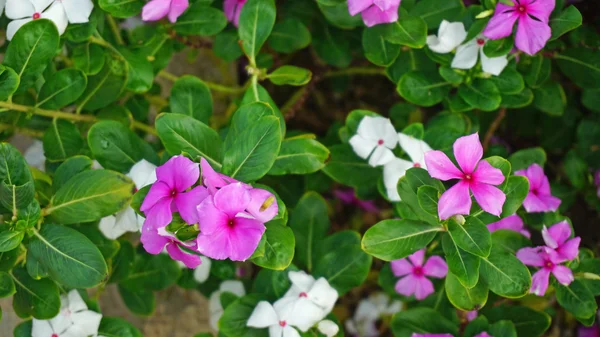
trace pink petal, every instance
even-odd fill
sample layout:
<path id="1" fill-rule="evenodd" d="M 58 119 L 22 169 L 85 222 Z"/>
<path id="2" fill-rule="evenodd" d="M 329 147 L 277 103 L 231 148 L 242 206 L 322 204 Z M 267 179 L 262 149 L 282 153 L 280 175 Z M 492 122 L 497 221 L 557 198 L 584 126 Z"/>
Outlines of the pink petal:
<path id="1" fill-rule="evenodd" d="M 459 166 L 465 174 L 472 174 L 483 155 L 483 150 L 482 145 L 479 139 L 478 133 L 476 133 L 471 135 L 458 138 L 453 145 L 454 155 L 457 161 Z"/>
<path id="2" fill-rule="evenodd" d="M 532 286 L 529 292 L 538 296 L 544 296 L 548 287 L 549 281 L 550 271 L 546 269 L 539 269 L 532 277 Z"/>
<path id="3" fill-rule="evenodd" d="M 523 202 L 523 206 L 528 213 L 545 212 L 552 211 L 552 206 L 556 206 L 556 202 L 552 199 L 550 205 L 547 204 L 546 201 L 550 201 L 546 198 L 543 200 L 537 195 L 530 191 Z"/>
<path id="4" fill-rule="evenodd" d="M 160 228 L 164 227 L 169 224 L 172 220 L 172 199 L 168 198 L 163 198 L 150 209 L 149 211 L 145 212 L 146 216 L 146 223 L 153 228 Z"/>
<path id="5" fill-rule="evenodd" d="M 277 215 L 278 211 L 278 205 L 274 195 L 270 192 L 263 189 L 255 188 L 249 191 L 251 200 L 246 209 L 252 216 L 261 222 L 265 223 L 271 220 Z M 266 209 L 263 209 L 263 207 L 268 200 L 270 203 Z"/>
<path id="6" fill-rule="evenodd" d="M 440 220 L 445 220 L 456 214 L 468 215 L 472 204 L 469 189 L 469 183 L 465 181 L 460 181 L 451 188 L 442 194 L 439 200 L 438 208 L 438 212 Z"/>
<path id="7" fill-rule="evenodd" d="M 544 212 L 552 212 L 556 211 L 559 207 L 561 203 L 561 199 L 560 199 L 549 194 L 545 194 L 547 195 L 537 195 L 538 200 L 539 199 L 540 203 L 544 205 Z"/>
<path id="8" fill-rule="evenodd" d="M 511 35 L 513 27 L 516 21 L 519 17 L 514 7 L 510 6 L 500 3 L 498 3 L 493 17 L 491 18 L 482 34 L 490 39 L 495 40 L 503 38 Z"/>
<path id="9" fill-rule="evenodd" d="M 204 185 L 208 188 L 211 194 L 215 194 L 216 190 L 228 184 L 224 179 L 222 175 L 216 172 L 204 158 L 201 158 L 201 162 L 200 164 L 202 172 L 202 181 Z"/>
<path id="10" fill-rule="evenodd" d="M 151 186 L 149 191 L 146 196 L 141 206 L 140 205 L 140 210 L 145 213 L 149 210 L 156 204 L 164 198 L 171 199 L 171 194 L 172 190 L 166 183 L 158 181 Z"/>
<path id="11" fill-rule="evenodd" d="M 426 276 L 437 278 L 443 278 L 447 275 L 448 267 L 444 259 L 438 256 L 431 256 L 427 261 L 423 267 L 423 271 Z"/>
<path id="12" fill-rule="evenodd" d="M 395 287 L 395 291 L 400 294 L 408 297 L 414 294 L 416 290 L 418 280 L 412 274 L 408 274 L 408 275 L 402 278 L 397 281 Z"/>
<path id="13" fill-rule="evenodd" d="M 350 15 L 353 16 L 363 11 L 372 5 L 373 5 L 373 0 L 348 0 L 348 7 Z"/>
<path id="14" fill-rule="evenodd" d="M 397 277 L 399 277 L 407 275 L 411 273 L 413 269 L 413 265 L 408 261 L 409 260 L 405 258 L 403 259 L 395 260 L 390 262 L 391 267 L 393 274 Z"/>
<path id="15" fill-rule="evenodd" d="M 221 229 L 210 234 L 202 232 L 198 235 L 197 240 L 198 251 L 202 254 L 212 259 L 218 260 L 222 260 L 226 259 L 230 257 L 232 248 L 230 243 L 229 236 L 229 231 L 225 228 L 221 228 Z"/>
<path id="16" fill-rule="evenodd" d="M 205 235 L 211 235 L 214 233 L 219 232 L 225 229 L 229 226 L 230 219 L 233 219 L 233 217 L 230 218 L 227 214 L 220 210 L 215 206 L 213 201 L 211 197 L 207 197 L 197 208 L 199 222 L 200 228 L 201 233 Z"/>
<path id="17" fill-rule="evenodd" d="M 526 169 L 517 171 L 513 174 L 520 176 L 525 176 L 529 180 L 530 186 L 530 190 L 539 190 L 545 177 L 545 175 L 542 167 L 537 164 L 533 164 Z"/>
<path id="18" fill-rule="evenodd" d="M 494 167 L 486 161 L 480 161 L 475 172 L 472 175 L 473 181 L 476 181 L 477 183 L 481 183 L 493 185 L 498 185 L 502 183 L 505 178 L 500 169 Z"/>
<path id="19" fill-rule="evenodd" d="M 525 247 L 517 251 L 516 255 L 519 260 L 526 265 L 531 266 L 538 267 L 542 267 L 546 264 L 540 247 L 533 248 L 529 247 Z"/>
<path id="20" fill-rule="evenodd" d="M 548 23 L 551 14 L 555 7 L 555 0 L 539 0 L 535 1 L 533 0 L 529 0 L 530 3 L 527 8 L 527 14 L 534 16 L 543 22 Z"/>
<path id="21" fill-rule="evenodd" d="M 156 255 L 162 252 L 165 246 L 170 240 L 167 238 L 159 235 L 156 229 L 153 228 L 144 224 L 142 231 L 141 238 L 140 240 L 144 248 L 148 253 Z"/>
<path id="22" fill-rule="evenodd" d="M 565 286 L 567 286 L 572 282 L 574 281 L 574 277 L 572 271 L 568 267 L 564 266 L 555 266 L 552 271 L 553 276 L 554 275 L 558 282 Z"/>
<path id="23" fill-rule="evenodd" d="M 362 16 L 364 24 L 368 27 L 380 24 L 392 23 L 398 21 L 398 6 L 391 7 L 390 9 L 383 11 L 376 6 L 372 6 L 362 12 Z"/>
<path id="24" fill-rule="evenodd" d="M 544 47 L 551 36 L 551 29 L 547 23 L 537 21 L 527 16 L 520 16 L 515 39 L 515 44 L 518 49 L 530 55 L 534 55 Z"/>
<path id="25" fill-rule="evenodd" d="M 446 154 L 440 151 L 430 151 L 425 154 L 425 160 L 428 171 L 431 177 L 441 180 L 446 181 L 452 179 L 462 179 L 464 175 L 460 170 L 459 171 Z"/>
<path id="26" fill-rule="evenodd" d="M 246 0 L 238 0 L 239 3 L 235 11 L 233 23 L 235 27 L 238 27 L 242 9 L 243 9 L 243 5 L 245 4 Z"/>
<path id="27" fill-rule="evenodd" d="M 229 22 L 233 22 L 235 17 L 236 8 L 237 6 L 238 0 L 224 0 L 223 4 L 223 8 L 225 15 L 227 18 Z"/>
<path id="28" fill-rule="evenodd" d="M 217 208 L 228 215 L 231 218 L 235 217 L 239 212 L 243 212 L 248 206 L 251 201 L 251 195 L 242 183 L 236 183 L 225 186 L 215 193 L 214 198 L 214 203 Z"/>
<path id="29" fill-rule="evenodd" d="M 191 187 L 199 180 L 200 172 L 198 165 L 182 155 L 178 156 L 175 156 L 168 160 L 164 165 L 160 166 L 156 169 L 157 179 L 164 182 L 178 192 L 182 192 Z"/>
<path id="30" fill-rule="evenodd" d="M 254 253 L 259 243 L 266 228 L 261 222 L 254 219 L 250 219 L 241 217 L 235 217 L 233 229 L 229 232 L 230 238 L 231 252 L 230 259 L 234 261 L 245 261 Z"/>
<path id="31" fill-rule="evenodd" d="M 193 189 L 187 192 L 182 193 L 178 193 L 175 197 L 174 201 L 177 208 L 180 214 L 184 221 L 189 224 L 195 224 L 199 222 L 197 207 L 201 204 L 204 199 L 209 196 L 208 190 L 203 186 L 198 186 Z"/>
<path id="32" fill-rule="evenodd" d="M 391 9 L 392 7 L 396 7 L 397 8 L 400 4 L 400 0 L 374 0 L 373 3 L 376 6 L 381 10 L 384 11 Z"/>
<path id="33" fill-rule="evenodd" d="M 530 238 L 530 233 L 524 229 L 524 224 L 522 219 L 518 215 L 514 214 L 498 221 L 487 225 L 488 229 L 492 232 L 499 230 L 509 230 L 521 233 L 523 235 L 528 238 Z"/>
<path id="34" fill-rule="evenodd" d="M 172 242 L 165 247 L 167 251 L 173 260 L 180 261 L 184 263 L 189 269 L 194 269 L 200 265 L 202 261 L 201 262 L 200 256 L 195 255 L 186 253 L 182 251 L 176 243 Z"/>
<path id="35" fill-rule="evenodd" d="M 479 334 L 473 337 L 494 337 L 490 335 L 486 332 L 483 332 Z"/>
<path id="36" fill-rule="evenodd" d="M 172 2 L 170 10 L 168 16 L 169 20 L 172 24 L 176 22 L 178 17 L 189 7 L 189 3 L 188 0 L 172 0 Z"/>
<path id="37" fill-rule="evenodd" d="M 421 277 L 416 281 L 415 298 L 418 300 L 422 300 L 424 299 L 433 293 L 434 293 L 434 288 L 433 284 L 430 280 L 425 277 Z"/>
<path id="38" fill-rule="evenodd" d="M 153 0 L 144 5 L 142 12 L 142 21 L 156 21 L 161 19 L 167 15 L 169 11 L 171 0 Z"/>
<path id="39" fill-rule="evenodd" d="M 567 260 L 574 260 L 579 254 L 579 248 L 581 240 L 581 238 L 580 237 L 576 237 L 570 240 L 569 240 L 558 248 L 557 250 L 556 248 L 557 253 L 563 258 Z"/>
<path id="40" fill-rule="evenodd" d="M 502 208 L 506 199 L 506 195 L 499 189 L 491 185 L 485 184 L 471 183 L 470 187 L 473 194 L 477 202 L 483 210 L 491 214 L 498 216 L 502 213 Z"/>
<path id="41" fill-rule="evenodd" d="M 425 249 L 421 249 L 409 256 L 408 258 L 413 265 L 413 266 L 418 267 L 419 267 L 423 266 L 425 254 Z"/>
<path id="42" fill-rule="evenodd" d="M 564 243 L 568 240 L 572 233 L 570 224 L 566 221 L 562 221 L 556 224 L 547 229 L 544 225 L 542 233 L 544 239 L 547 245 L 552 248 L 556 248 Z"/>

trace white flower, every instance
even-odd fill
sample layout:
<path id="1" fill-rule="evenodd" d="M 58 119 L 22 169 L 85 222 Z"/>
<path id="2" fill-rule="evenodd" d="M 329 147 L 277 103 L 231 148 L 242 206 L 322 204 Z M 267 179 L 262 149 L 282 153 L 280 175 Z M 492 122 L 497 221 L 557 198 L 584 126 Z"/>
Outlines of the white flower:
<path id="1" fill-rule="evenodd" d="M 397 189 L 397 184 L 400 178 L 404 176 L 407 170 L 413 167 L 419 167 L 427 169 L 424 158 L 425 153 L 432 150 L 430 146 L 423 141 L 399 132 L 398 136 L 400 147 L 406 152 L 411 159 L 411 161 L 403 160 L 405 159 L 396 158 L 384 166 L 383 174 L 384 178 L 384 185 L 385 185 L 388 197 L 392 201 L 400 201 L 401 199 Z"/>
<path id="2" fill-rule="evenodd" d="M 429 35 L 427 38 L 427 44 L 429 49 L 437 53 L 444 54 L 451 52 L 463 42 L 467 35 L 463 22 L 449 22 L 443 19 L 438 31 L 438 35 Z"/>
<path id="3" fill-rule="evenodd" d="M 508 60 L 506 55 L 503 56 L 490 58 L 485 55 L 483 48 L 488 39 L 482 36 L 478 36 L 478 37 L 458 47 L 456 54 L 450 67 L 460 69 L 472 69 L 476 64 L 480 54 L 482 67 L 484 72 L 497 76 L 501 74 L 501 73 L 508 64 Z"/>
<path id="4" fill-rule="evenodd" d="M 102 218 L 99 224 L 99 228 L 104 235 L 109 239 L 113 240 L 116 239 L 127 232 L 138 232 L 141 228 L 145 219 L 134 211 L 131 207 L 128 207 L 123 210 L 113 215 Z M 156 166 L 144 160 L 142 160 L 133 166 L 127 176 L 131 178 L 138 190 L 157 181 L 156 174 Z"/>
<path id="5" fill-rule="evenodd" d="M 4 9 L 6 2 L 6 0 L 0 0 L 0 14 L 1 16 Z"/>
<path id="6" fill-rule="evenodd" d="M 194 279 L 199 283 L 203 283 L 208 279 L 210 275 L 211 265 L 212 264 L 211 259 L 205 256 L 200 256 L 200 258 L 202 262 L 194 271 Z"/>
<path id="7" fill-rule="evenodd" d="M 15 20 L 10 22 L 7 28 L 7 39 L 11 40 L 14 35 L 19 28 L 30 21 L 42 18 L 48 19 L 54 22 L 58 29 L 60 35 L 62 35 L 66 29 L 68 23 L 87 23 L 94 5 L 91 0 L 7 0 L 6 5 L 6 17 Z"/>
<path id="8" fill-rule="evenodd" d="M 349 142 L 356 154 L 363 159 L 369 158 L 369 165 L 374 167 L 383 165 L 394 159 L 394 155 L 392 151 L 396 146 L 398 141 L 397 135 L 395 130 L 389 119 L 381 117 L 376 117 L 364 116 L 360 123 L 357 130 L 357 134 L 350 138 Z"/>
<path id="9" fill-rule="evenodd" d="M 43 146 L 43 142 L 38 140 L 34 140 L 33 144 L 24 152 L 24 157 L 26 161 L 29 165 L 38 169 L 41 171 L 45 171 L 45 164 L 46 158 L 44 154 Z M 0 5 L 2 5 L 2 0 L 0 0 Z M 0 9 L 0 15 L 1 13 L 1 7 Z"/>
<path id="10" fill-rule="evenodd" d="M 346 329 L 354 336 L 363 337 L 374 337 L 379 336 L 379 332 L 376 326 L 376 321 L 383 316 L 391 316 L 402 309 L 402 302 L 395 300 L 390 302 L 389 296 L 384 293 L 378 293 L 372 295 L 368 298 L 360 302 L 356 310 L 352 319 L 345 322 Z"/>
<path id="11" fill-rule="evenodd" d="M 330 320 L 324 320 L 320 322 L 319 322 L 317 326 L 317 327 L 320 332 L 328 337 L 332 337 L 338 334 L 339 330 L 339 328 L 337 324 Z"/>
<path id="12" fill-rule="evenodd" d="M 209 323 L 213 330 L 218 331 L 218 322 L 223 314 L 224 310 L 221 303 L 220 297 L 223 292 L 229 292 L 240 297 L 244 296 L 246 293 L 242 282 L 235 280 L 229 280 L 222 282 L 218 290 L 212 293 L 209 300 Z"/>
<path id="13" fill-rule="evenodd" d="M 301 337 L 297 330 L 293 328 L 294 327 L 298 317 L 291 312 L 289 306 L 285 307 L 275 307 L 266 301 L 262 301 L 258 303 L 247 322 L 247 326 L 255 328 L 269 328 L 269 337 Z"/>
<path id="14" fill-rule="evenodd" d="M 49 320 L 38 320 L 34 318 L 32 321 L 32 337 L 68 337 L 93 336 L 97 335 L 102 315 L 93 311 L 87 310 L 88 309 L 84 301 L 76 290 L 71 290 L 67 295 L 61 295 L 61 310 L 57 316 Z"/>

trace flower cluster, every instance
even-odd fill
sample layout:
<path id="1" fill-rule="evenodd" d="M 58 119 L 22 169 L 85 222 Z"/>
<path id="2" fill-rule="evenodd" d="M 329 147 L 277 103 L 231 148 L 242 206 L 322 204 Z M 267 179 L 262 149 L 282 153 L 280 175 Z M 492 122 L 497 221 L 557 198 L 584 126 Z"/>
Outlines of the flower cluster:
<path id="1" fill-rule="evenodd" d="M 278 212 L 278 206 L 274 195 L 264 189 L 258 189 L 216 172 L 212 168 L 205 159 L 201 159 L 202 174 L 201 178 L 199 165 L 182 156 L 175 156 L 156 169 L 157 180 L 151 187 L 139 209 L 147 215 L 143 225 L 141 240 L 146 250 L 152 254 L 157 254 L 166 249 L 172 258 L 182 262 L 190 268 L 196 268 L 201 262 L 200 256 L 188 253 L 190 250 L 214 259 L 222 260 L 227 258 L 237 261 L 243 261 L 249 258 L 257 247 L 265 229 L 264 223 L 270 221 Z M 173 213 L 178 213 L 178 219 L 174 218 Z M 177 221 L 180 216 L 184 223 Z"/>
<path id="2" fill-rule="evenodd" d="M 152 0 L 144 5 L 142 12 L 142 21 L 157 21 L 167 17 L 171 23 L 175 23 L 180 16 L 186 11 L 189 6 L 189 0 Z M 225 0 L 223 5 L 225 14 L 229 22 L 232 22 L 237 27 L 238 25 L 240 14 L 243 7 L 247 0 Z"/>
<path id="3" fill-rule="evenodd" d="M 404 176 L 407 170 L 414 167 L 428 168 L 424 159 L 425 153 L 432 150 L 428 144 L 423 141 L 402 133 L 397 133 L 390 120 L 382 117 L 378 117 L 364 116 L 360 122 L 357 130 L 357 134 L 350 138 L 349 143 L 357 155 L 364 159 L 368 158 L 370 166 L 384 166 L 384 182 L 386 189 L 388 198 L 392 201 L 399 201 L 401 200 L 397 190 L 397 184 L 399 179 Z M 410 158 L 410 161 L 396 157 L 392 151 L 398 144 Z"/>
<path id="4" fill-rule="evenodd" d="M 358 337 L 375 337 L 380 335 L 376 325 L 377 321 L 384 317 L 388 317 L 402 310 L 402 302 L 395 300 L 391 300 L 389 296 L 384 293 L 376 293 L 360 301 L 351 319 L 346 320 L 345 323 L 346 330 L 353 336 Z"/>
<path id="5" fill-rule="evenodd" d="M 299 337 L 300 335 L 296 328 L 303 332 L 307 331 L 317 325 L 320 332 L 329 337 L 336 335 L 339 329 L 336 324 L 328 320 L 323 320 L 332 310 L 338 298 L 338 292 L 331 287 L 325 278 L 316 279 L 302 271 L 290 271 L 288 275 L 292 285 L 285 295 L 273 304 L 265 301 L 259 302 L 253 311 L 247 322 L 247 326 L 255 328 L 269 328 L 269 337 Z"/>
<path id="6" fill-rule="evenodd" d="M 434 288 L 433 284 L 427 277 L 438 278 L 444 278 L 448 272 L 448 267 L 444 259 L 438 256 L 432 256 L 425 262 L 425 249 L 422 249 L 409 256 L 408 258 L 397 260 L 391 262 L 391 267 L 393 274 L 397 277 L 401 277 L 397 282 L 394 289 L 400 294 L 406 296 L 410 296 L 414 295 L 417 300 L 423 300 L 434 292 Z"/>
<path id="7" fill-rule="evenodd" d="M 354 16 L 360 13 L 362 17 L 363 21 L 366 26 L 371 27 L 375 25 L 396 22 L 398 19 L 398 11 L 401 0 L 348 0 L 348 7 L 350 15 Z"/>
<path id="8" fill-rule="evenodd" d="M 542 231 L 543 238 L 546 245 L 532 248 L 523 248 L 516 252 L 517 257 L 525 264 L 531 266 L 541 268 L 532 276 L 532 286 L 530 292 L 538 296 L 544 296 L 548 287 L 550 274 L 553 274 L 559 283 L 568 286 L 574 279 L 572 272 L 568 267 L 560 264 L 574 259 L 579 255 L 579 247 L 581 239 L 577 237 L 571 239 L 572 232 L 570 223 L 563 221 L 548 228 L 544 227 Z"/>

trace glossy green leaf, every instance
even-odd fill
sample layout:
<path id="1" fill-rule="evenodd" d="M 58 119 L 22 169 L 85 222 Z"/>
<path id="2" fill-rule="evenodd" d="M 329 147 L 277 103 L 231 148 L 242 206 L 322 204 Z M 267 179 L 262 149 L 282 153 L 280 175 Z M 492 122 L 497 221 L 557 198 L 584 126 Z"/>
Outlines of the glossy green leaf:
<path id="1" fill-rule="evenodd" d="M 480 274 L 484 281 L 487 282 L 489 289 L 496 294 L 502 296 L 509 298 L 517 298 L 525 296 L 528 293 L 531 286 L 531 274 L 525 265 L 513 255 L 499 248 L 493 248 L 490 254 L 487 258 L 481 258 Z"/>
<path id="2" fill-rule="evenodd" d="M 267 224 L 267 228 L 264 234 L 266 237 L 267 244 L 266 244 L 264 256 L 253 258 L 252 260 L 255 264 L 264 268 L 279 270 L 283 270 L 290 265 L 294 256 L 295 240 L 294 233 L 290 227 L 280 225 L 276 223 Z"/>
<path id="3" fill-rule="evenodd" d="M 156 305 L 156 301 L 154 293 L 152 291 L 142 290 L 137 290 L 133 291 L 119 285 L 118 290 L 120 295 L 122 299 L 128 309 L 135 314 L 142 316 L 148 316 L 152 315 L 155 309 Z"/>
<path id="4" fill-rule="evenodd" d="M 134 326 L 123 318 L 103 316 L 98 329 L 98 334 L 107 337 L 111 337 L 115 336 L 122 337 L 142 337 L 141 332 Z"/>
<path id="5" fill-rule="evenodd" d="M 54 283 L 48 279 L 36 280 L 32 279 L 24 268 L 16 268 L 10 273 L 16 286 L 16 292 L 13 298 L 13 308 L 16 314 L 21 318 L 27 318 L 31 316 L 38 319 L 45 320 L 55 317 L 59 312 L 61 305 L 60 297 L 58 289 Z"/>
<path id="6" fill-rule="evenodd" d="M 456 276 L 452 273 L 448 273 L 445 280 L 445 288 L 448 298 L 453 305 L 460 310 L 467 311 L 478 310 L 486 305 L 488 297 L 488 287 L 486 283 L 480 280 L 474 287 L 470 289 L 463 286 Z"/>
<path id="7" fill-rule="evenodd" d="M 578 9 L 572 5 L 565 9 L 557 16 L 551 19 L 550 19 L 549 23 L 552 33 L 550 41 L 556 40 L 557 39 L 566 33 L 579 27 L 582 23 L 582 16 Z"/>
<path id="8" fill-rule="evenodd" d="M 241 11 L 239 22 L 239 37 L 242 42 L 242 46 L 246 54 L 253 60 L 258 54 L 261 48 L 271 33 L 275 22 L 276 12 L 275 4 L 273 0 L 249 0 L 244 5 Z"/>
<path id="9" fill-rule="evenodd" d="M 131 270 L 128 276 L 120 282 L 120 285 L 132 291 L 147 290 L 157 291 L 165 289 L 175 283 L 181 274 L 180 268 L 175 261 L 165 254 L 154 255 L 142 254 L 138 254 Z"/>
<path id="10" fill-rule="evenodd" d="M 386 25 L 386 31 L 384 34 L 385 39 L 391 43 L 394 44 L 402 45 L 413 48 L 421 48 L 426 45 L 427 29 L 427 24 L 420 16 L 403 16 L 396 22 Z"/>
<path id="11" fill-rule="evenodd" d="M 213 112 L 213 103 L 211 93 L 206 84 L 196 77 L 187 75 L 178 79 L 174 84 L 171 90 L 171 95 L 169 100 L 171 112 L 190 116 L 206 124 L 208 124 Z"/>
<path id="12" fill-rule="evenodd" d="M 394 62 L 400 53 L 401 49 L 400 45 L 390 43 L 385 39 L 386 27 L 379 25 L 364 30 L 362 36 L 362 45 L 365 53 L 365 57 L 371 62 L 380 66 L 389 66 Z"/>
<path id="13" fill-rule="evenodd" d="M 313 268 L 318 258 L 317 250 L 322 243 L 331 225 L 329 220 L 327 203 L 317 192 L 307 192 L 302 197 L 290 215 L 289 227 L 293 230 L 296 241 L 295 264 L 300 267 L 305 268 L 310 272 Z"/>
<path id="14" fill-rule="evenodd" d="M 58 191 L 63 185 L 73 177 L 79 173 L 87 170 L 91 169 L 93 163 L 91 159 L 85 156 L 73 156 L 63 162 L 55 171 L 53 179 L 52 184 L 54 191 Z"/>
<path id="15" fill-rule="evenodd" d="M 397 90 L 402 97 L 411 103 L 427 107 L 440 103 L 448 93 L 450 89 L 450 84 L 442 79 L 438 74 L 432 73 L 428 73 L 417 71 L 412 71 L 403 75 L 398 83 Z"/>
<path id="16" fill-rule="evenodd" d="M 177 33 L 183 35 L 192 35 L 209 36 L 217 34 L 225 28 L 227 24 L 227 20 L 224 14 L 221 10 L 207 6 L 201 2 L 196 3 L 191 5 L 177 20 L 173 25 L 174 28 Z"/>
<path id="17" fill-rule="evenodd" d="M 298 19 L 292 17 L 286 18 L 276 23 L 268 40 L 269 46 L 274 50 L 281 53 L 290 53 L 305 48 L 311 43 L 311 34 L 308 28 Z"/>
<path id="18" fill-rule="evenodd" d="M 485 111 L 493 111 L 499 107 L 502 99 L 500 92 L 495 84 L 491 81 L 483 79 L 476 79 L 470 84 L 459 87 L 458 93 L 463 100 L 473 107 Z"/>
<path id="19" fill-rule="evenodd" d="M 433 309 L 424 307 L 417 308 L 401 311 L 393 316 L 391 326 L 394 336 L 399 337 L 411 337 L 413 333 L 428 334 L 440 334 L 449 333 L 453 335 L 457 335 L 458 329 L 455 323 L 449 320 Z"/>
<path id="20" fill-rule="evenodd" d="M 461 225 L 451 218 L 448 224 L 448 230 L 457 246 L 467 252 L 481 257 L 485 257 L 489 256 L 492 245 L 490 232 L 485 225 L 477 217 L 467 217 L 465 223 Z"/>
<path id="21" fill-rule="evenodd" d="M 516 212 L 520 207 L 527 196 L 528 195 L 530 186 L 527 178 L 522 176 L 510 176 L 504 191 L 506 198 L 501 216 L 504 217 L 509 216 L 516 213 Z"/>
<path id="22" fill-rule="evenodd" d="M 329 150 L 315 139 L 313 135 L 304 135 L 287 139 L 282 142 L 280 151 L 273 166 L 267 174 L 274 175 L 301 174 L 307 174 L 316 172 L 325 167 L 325 162 L 329 157 Z"/>
<path id="23" fill-rule="evenodd" d="M 549 315 L 544 312 L 535 310 L 524 306 L 512 306 L 500 305 L 484 311 L 485 316 L 493 323 L 503 320 L 511 321 L 515 327 L 519 336 L 527 336 L 536 337 L 541 335 L 550 327 L 551 319 Z"/>
<path id="24" fill-rule="evenodd" d="M 120 18 L 126 18 L 134 16 L 140 14 L 141 10 L 144 5 L 144 2 L 140 0 L 99 0 L 99 4 L 100 8 L 114 16 Z"/>
<path id="25" fill-rule="evenodd" d="M 10 296 L 11 296 L 16 292 L 15 283 L 14 283 L 12 278 L 8 273 L 4 272 L 0 272 L 0 298 L 4 298 Z"/>
<path id="26" fill-rule="evenodd" d="M 452 233 L 448 232 L 448 234 L 443 236 L 442 241 L 442 246 L 449 271 L 456 277 L 463 286 L 469 289 L 475 287 L 479 280 L 480 258 L 459 248 L 452 236 Z"/>
<path id="27" fill-rule="evenodd" d="M 354 244 L 349 244 L 330 249 L 323 255 L 319 256 L 315 265 L 314 273 L 315 277 L 323 277 L 327 279 L 330 285 L 336 289 L 340 295 L 342 295 L 354 288 L 364 283 L 368 276 L 372 261 L 372 257 L 367 254 L 363 251 L 358 243 Z"/>
<path id="28" fill-rule="evenodd" d="M 563 74 L 573 81 L 574 83 L 583 88 L 590 89 L 596 89 L 600 88 L 600 51 L 589 49 L 582 47 L 577 47 L 575 48 L 568 48 L 563 52 L 556 55 L 555 58 Z"/>
<path id="29" fill-rule="evenodd" d="M 4 66 L 5 65 L 0 65 L 0 100 L 4 101 L 13 95 L 19 86 L 20 80 L 17 74 L 12 68 Z"/>
<path id="30" fill-rule="evenodd" d="M 312 78 L 312 74 L 309 70 L 302 68 L 294 66 L 285 65 L 280 67 L 276 69 L 272 72 L 267 75 L 267 77 L 273 84 L 278 85 L 283 85 L 302 86 L 308 84 Z"/>
<path id="31" fill-rule="evenodd" d="M 51 109 L 56 110 L 75 102 L 83 93 L 87 84 L 87 78 L 83 71 L 71 68 L 69 69 L 64 69 L 55 73 L 52 77 L 47 80 L 42 87 L 38 96 L 38 101 L 37 106 L 46 109 Z"/>
<path id="32" fill-rule="evenodd" d="M 425 20 L 428 29 L 435 29 L 441 24 L 442 20 L 454 21 L 453 18 L 457 20 L 464 9 L 461 1 L 457 0 L 423 0 L 418 2 L 409 12 L 411 16 L 418 16 Z"/>
<path id="33" fill-rule="evenodd" d="M 75 125 L 68 121 L 60 119 L 54 119 L 49 127 L 44 134 L 43 140 L 44 144 L 44 153 L 47 159 L 53 161 L 61 161 L 80 153 L 84 144 L 83 140 L 79 131 Z"/>
<path id="34" fill-rule="evenodd" d="M 587 319 L 593 317 L 598 309 L 594 295 L 580 280 L 576 279 L 568 286 L 556 284 L 556 299 L 560 305 L 579 319 Z"/>

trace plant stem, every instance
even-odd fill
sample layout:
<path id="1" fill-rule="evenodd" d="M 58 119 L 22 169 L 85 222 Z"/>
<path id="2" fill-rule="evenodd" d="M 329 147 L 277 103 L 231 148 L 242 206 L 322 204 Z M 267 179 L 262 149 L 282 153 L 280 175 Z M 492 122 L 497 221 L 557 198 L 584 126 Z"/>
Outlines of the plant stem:
<path id="1" fill-rule="evenodd" d="M 109 26 L 114 35 L 116 41 L 118 45 L 123 45 L 125 44 L 120 33 L 120 30 L 117 24 L 112 16 L 107 14 L 106 17 Z"/>
<path id="2" fill-rule="evenodd" d="M 135 129 L 138 129 L 146 132 L 153 135 L 158 136 L 158 134 L 155 128 L 151 126 L 138 121 L 133 120 L 132 125 Z"/>
<path id="3" fill-rule="evenodd" d="M 490 126 L 484 137 L 483 146 L 484 150 L 488 150 L 489 144 L 495 132 L 499 127 L 503 119 L 505 118 L 506 114 L 506 108 L 501 108 L 499 111 L 497 116 Z"/>
<path id="4" fill-rule="evenodd" d="M 230 94 L 239 94 L 245 91 L 245 87 L 230 87 L 210 82 L 202 80 L 204 84 L 205 83 L 209 89 L 214 91 L 219 92 Z M 163 70 L 158 73 L 158 75 L 164 78 L 173 82 L 177 81 L 180 77 Z"/>
<path id="5" fill-rule="evenodd" d="M 324 74 L 322 78 L 327 78 L 340 76 L 351 75 L 381 75 L 385 76 L 385 68 L 361 67 L 352 67 L 354 68 L 349 68 L 341 70 L 333 71 L 329 71 Z"/>
<path id="6" fill-rule="evenodd" d="M 26 128 L 19 127 L 15 125 L 10 124 L 0 123 L 0 131 L 10 130 L 13 129 L 17 132 L 31 137 L 39 138 L 43 137 L 43 133 L 42 131 Z"/>

